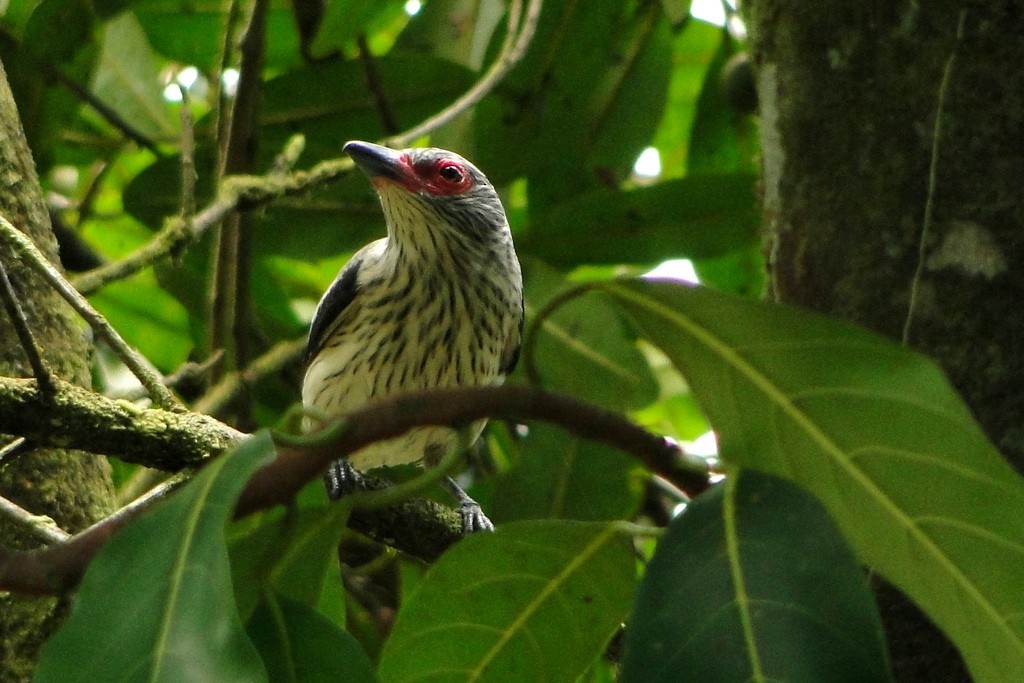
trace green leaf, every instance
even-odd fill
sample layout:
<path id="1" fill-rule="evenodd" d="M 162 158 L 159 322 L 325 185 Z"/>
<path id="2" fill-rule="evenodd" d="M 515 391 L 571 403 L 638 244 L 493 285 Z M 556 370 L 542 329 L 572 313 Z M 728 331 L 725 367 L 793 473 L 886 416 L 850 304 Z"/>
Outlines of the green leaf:
<path id="1" fill-rule="evenodd" d="M 678 177 L 685 174 L 693 121 L 708 69 L 723 38 L 721 30 L 704 22 L 691 20 L 674 40 L 672 56 L 673 64 L 664 111 L 654 137 L 654 145 L 661 153 L 663 177 Z"/>
<path id="2" fill-rule="evenodd" d="M 131 7 L 154 48 L 169 59 L 183 65 L 193 65 L 206 73 L 213 73 L 218 66 L 224 47 L 224 32 L 228 22 L 227 5 L 214 2 L 199 3 L 194 0 L 135 0 Z M 280 69 L 300 62 L 299 40 L 291 3 L 286 0 L 272 0 L 267 18 L 264 60 L 268 67 Z"/>
<path id="3" fill-rule="evenodd" d="M 668 282 L 636 281 L 611 283 L 604 287 L 637 321 L 650 340 L 662 348 L 688 380 L 719 435 L 721 453 L 729 465 L 750 467 L 795 481 L 821 500 L 860 559 L 912 598 L 959 647 L 974 677 L 980 681 L 1017 681 L 1024 666 L 1024 566 L 1024 483 L 987 439 L 940 370 L 929 360 L 855 326 L 792 308 L 746 300 Z"/>
<path id="4" fill-rule="evenodd" d="M 367 87 L 365 70 L 357 60 L 321 62 L 286 72 L 265 84 L 262 118 L 261 145 L 266 161 L 278 153 L 288 138 L 299 131 L 305 136 L 306 144 L 302 159 L 306 162 L 342 156 L 342 144 L 351 139 L 377 139 L 387 132 L 383 129 L 378 101 Z M 399 128 L 409 127 L 443 108 L 469 88 L 475 78 L 472 71 L 452 62 L 423 55 L 388 55 L 374 60 L 380 84 Z"/>
<path id="5" fill-rule="evenodd" d="M 98 53 L 98 48 L 94 37 L 95 19 L 93 7 L 87 0 L 46 0 L 34 6 L 20 40 L 0 30 L 0 56 L 17 104 L 17 108 L 38 169 L 42 175 L 53 164 L 55 148 L 82 109 L 80 100 L 67 87 L 57 86 L 57 67 L 63 75 L 81 83 L 87 83 Z"/>
<path id="6" fill-rule="evenodd" d="M 161 371 L 169 374 L 186 361 L 193 345 L 189 330 L 189 316 L 187 311 L 164 290 L 156 285 L 150 273 L 144 273 L 127 280 L 113 282 L 91 297 L 90 301 L 127 340 Z"/>
<path id="7" fill-rule="evenodd" d="M 262 657 L 271 681 L 275 683 L 336 683 L 340 681 L 347 683 L 370 683 L 377 681 L 370 660 L 354 638 L 308 606 L 273 593 L 266 595 L 248 624 L 247 631 Z"/>
<path id="8" fill-rule="evenodd" d="M 29 19 L 22 42 L 25 53 L 39 65 L 62 67 L 65 62 L 70 62 L 81 49 L 92 41 L 93 22 L 95 17 L 91 3 L 86 0 L 43 0 L 34 9 Z"/>
<path id="9" fill-rule="evenodd" d="M 173 139 L 178 133 L 177 116 L 173 115 L 168 102 L 163 98 L 159 64 L 139 24 L 130 13 L 123 13 L 117 18 L 106 23 L 103 34 L 103 43 L 92 86 L 93 93 L 105 104 L 118 114 L 136 130 L 149 138 L 159 141 L 164 138 Z"/>
<path id="10" fill-rule="evenodd" d="M 354 42 L 358 35 L 372 32 L 374 27 L 396 18 L 402 14 L 404 0 L 390 0 L 371 2 L 363 0 L 328 0 L 311 50 L 314 57 L 325 56 L 348 47 Z"/>
<path id="11" fill-rule="evenodd" d="M 521 440 L 521 454 L 517 464 L 494 483 L 493 501 L 489 510 L 492 519 L 499 523 L 507 520 L 549 518 L 587 520 L 609 520 L 630 518 L 639 505 L 643 489 L 644 472 L 634 459 L 617 449 L 594 442 L 575 439 L 550 426 L 538 423 L 530 427 L 528 435 Z"/>
<path id="12" fill-rule="evenodd" d="M 726 175 L 691 176 L 623 192 L 604 190 L 592 191 L 554 207 L 529 225 L 529 229 L 518 241 L 524 251 L 542 258 L 553 265 L 568 268 L 582 264 L 656 263 L 668 258 L 681 257 L 700 259 L 715 257 L 756 242 L 760 223 L 760 213 L 756 203 L 755 175 L 741 173 Z"/>
<path id="13" fill-rule="evenodd" d="M 723 68 L 736 49 L 727 29 L 723 28 L 721 43 L 706 73 L 697 105 L 690 137 L 687 164 L 688 173 L 717 173 L 739 171 L 753 172 L 757 170 L 757 131 L 752 117 L 738 112 L 728 104 L 723 94 L 721 81 Z"/>
<path id="14" fill-rule="evenodd" d="M 252 612 L 265 586 L 270 586 L 280 595 L 307 605 L 316 605 L 320 598 L 326 581 L 338 581 L 337 547 L 342 533 L 341 523 L 332 522 L 325 506 L 292 511 L 287 515 L 267 515 L 253 528 L 232 536 L 229 549 L 232 561 L 231 565 L 237 600 L 241 614 L 247 615 Z M 318 481 L 316 487 L 322 489 Z"/>
<path id="15" fill-rule="evenodd" d="M 804 491 L 782 480 L 745 469 L 697 499 L 670 525 L 645 573 L 626 637 L 621 682 L 675 682 L 684 670 L 687 679 L 706 683 L 757 680 L 866 683 L 892 680 L 886 665 L 884 633 L 861 568 L 821 506 Z"/>
<path id="16" fill-rule="evenodd" d="M 670 34 L 666 19 L 656 3 L 585 3 L 567 0 L 547 0 L 529 51 L 493 94 L 482 101 L 474 113 L 475 161 L 498 186 L 523 175 L 529 179 L 531 215 L 540 215 L 547 207 L 592 187 L 618 183 L 626 177 L 640 151 L 648 144 L 660 119 L 671 63 Z"/>
<path id="17" fill-rule="evenodd" d="M 540 521 L 505 524 L 492 534 L 479 534 L 466 538 L 441 557 L 402 608 L 381 656 L 378 673 L 382 681 L 540 681 L 547 683 L 576 680 L 597 656 L 627 613 L 635 587 L 635 568 L 630 545 L 616 524 Z"/>
<path id="18" fill-rule="evenodd" d="M 612 409 L 640 408 L 657 397 L 657 385 L 646 359 L 636 346 L 632 330 L 616 309 L 598 296 L 587 296 L 567 302 L 541 321 L 533 360 L 546 387 L 568 393 Z M 527 262 L 525 274 L 527 320 L 536 320 L 536 315 L 551 298 L 565 289 L 565 280 L 539 262 Z"/>
<path id="19" fill-rule="evenodd" d="M 252 472 L 275 455 L 274 446 L 267 432 L 258 433 L 231 451 L 209 462 L 187 486 L 116 534 L 94 560 L 84 578 L 72 612 L 65 626 L 44 646 L 35 680 L 40 683 L 159 681 L 178 683 L 193 681 L 267 681 L 264 669 L 242 626 L 234 603 L 224 532 L 236 498 Z"/>

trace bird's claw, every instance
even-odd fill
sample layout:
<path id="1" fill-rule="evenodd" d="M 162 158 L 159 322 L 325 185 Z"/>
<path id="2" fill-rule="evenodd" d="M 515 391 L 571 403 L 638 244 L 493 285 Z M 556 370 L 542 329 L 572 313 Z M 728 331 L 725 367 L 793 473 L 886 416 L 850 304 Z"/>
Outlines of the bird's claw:
<path id="1" fill-rule="evenodd" d="M 495 527 L 483 511 L 479 504 L 471 499 L 467 501 L 460 502 L 459 511 L 461 517 L 462 529 L 462 534 L 467 535 L 479 532 L 493 532 Z"/>
<path id="2" fill-rule="evenodd" d="M 335 501 L 348 494 L 365 489 L 365 479 L 346 459 L 340 459 L 331 463 L 324 475 L 324 480 L 329 499 Z"/>
<path id="3" fill-rule="evenodd" d="M 462 534 L 467 535 L 474 533 L 494 531 L 494 525 L 484 513 L 480 505 L 474 500 L 450 477 L 446 477 L 444 481 L 445 486 L 458 502 L 462 525 Z"/>

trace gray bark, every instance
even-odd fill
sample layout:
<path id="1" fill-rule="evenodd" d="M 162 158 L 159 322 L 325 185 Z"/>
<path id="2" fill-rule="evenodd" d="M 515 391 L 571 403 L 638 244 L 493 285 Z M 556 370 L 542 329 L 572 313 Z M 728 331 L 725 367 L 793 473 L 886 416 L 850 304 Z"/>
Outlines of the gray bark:
<path id="1" fill-rule="evenodd" d="M 0 468 L 0 494 L 36 514 L 50 515 L 65 531 L 74 532 L 109 513 L 114 505 L 109 465 L 105 459 L 84 453 L 52 449 L 33 449 Z M 8 246 L 0 244 L 0 255 L 47 366 L 54 375 L 84 387 L 90 386 L 90 342 L 70 308 L 46 283 L 15 256 Z M 57 262 L 57 248 L 32 159 L 3 68 L 0 65 L 0 213 L 29 236 L 52 261 Z M 4 595 L 0 600 L 0 681 L 30 681 L 41 644 L 60 624 L 66 607 L 62 600 Z M 0 324 L 0 376 L 32 377 L 28 359 L 6 316 Z M 38 542 L 7 521 L 0 519 L 0 543 L 13 548 L 31 548 Z"/>
<path id="2" fill-rule="evenodd" d="M 763 141 L 764 204 L 773 294 L 780 300 L 847 318 L 894 338 L 902 338 L 919 262 L 922 262 L 908 343 L 937 359 L 966 400 L 990 438 L 1019 471 L 1024 470 L 1024 324 L 1020 301 L 1024 280 L 1024 11 L 1016 0 L 977 2 L 935 1 L 797 2 L 790 0 L 748 0 L 746 9 L 758 79 Z M 878 593 L 899 681 L 969 681 L 958 654 L 916 609 L 889 587 L 881 587 Z M 941 124 L 939 138 L 933 136 L 937 116 Z"/>

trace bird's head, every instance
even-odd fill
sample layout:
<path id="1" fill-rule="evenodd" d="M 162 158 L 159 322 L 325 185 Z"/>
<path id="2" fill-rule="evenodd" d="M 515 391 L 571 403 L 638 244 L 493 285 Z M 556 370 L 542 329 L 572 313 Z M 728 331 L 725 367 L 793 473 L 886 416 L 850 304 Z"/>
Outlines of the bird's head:
<path id="1" fill-rule="evenodd" d="M 416 237 L 412 233 L 421 228 L 440 230 L 453 229 L 458 235 L 489 243 L 509 241 L 509 229 L 503 207 L 493 186 L 479 169 L 458 154 L 437 148 L 413 148 L 397 150 L 361 141 L 351 141 L 344 146 L 344 150 L 370 179 L 380 197 L 391 234 L 399 240 Z"/>

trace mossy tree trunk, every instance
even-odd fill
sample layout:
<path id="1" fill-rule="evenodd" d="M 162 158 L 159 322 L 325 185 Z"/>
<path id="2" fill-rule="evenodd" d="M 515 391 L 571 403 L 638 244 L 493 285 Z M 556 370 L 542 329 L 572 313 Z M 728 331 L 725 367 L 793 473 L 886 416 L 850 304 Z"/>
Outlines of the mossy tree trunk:
<path id="1" fill-rule="evenodd" d="M 63 530 L 74 533 L 112 511 L 113 497 L 109 466 L 105 459 L 85 453 L 33 448 L 0 467 L 0 494 L 36 514 L 50 515 Z M 47 367 L 53 375 L 86 387 L 90 386 L 90 345 L 86 331 L 61 297 L 12 253 L 10 248 L 0 243 L 0 255 Z M 4 71 L 0 65 L 0 214 L 29 236 L 52 261 L 57 262 L 57 248 L 34 165 Z M 64 609 L 63 601 L 51 598 L 34 598 L 6 595 L 0 597 L 0 681 L 29 681 L 42 643 L 60 624 Z M 0 375 L 32 377 L 30 364 L 9 319 L 0 312 Z M 0 542 L 9 547 L 28 548 L 39 544 L 37 540 L 0 517 Z"/>
<path id="2" fill-rule="evenodd" d="M 748 0 L 746 9 L 758 79 L 763 139 L 764 203 L 773 294 L 780 300 L 838 315 L 910 344 L 937 359 L 967 401 L 986 432 L 1018 470 L 1024 470 L 1024 322 L 1021 306 L 1024 278 L 1024 13 L 1016 0 L 977 2 L 938 1 L 798 2 L 791 0 Z M 969 681 L 955 650 L 890 588 L 880 587 L 879 596 L 899 681 Z"/>

